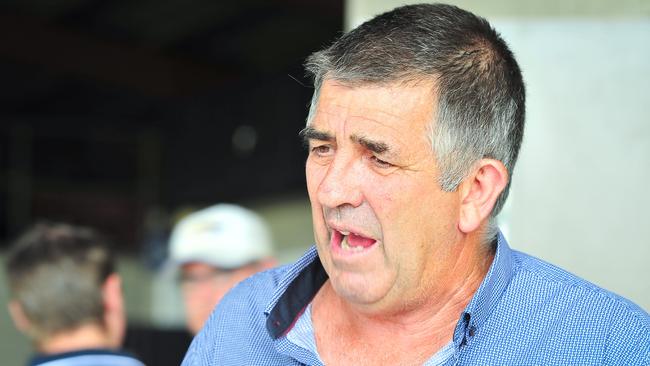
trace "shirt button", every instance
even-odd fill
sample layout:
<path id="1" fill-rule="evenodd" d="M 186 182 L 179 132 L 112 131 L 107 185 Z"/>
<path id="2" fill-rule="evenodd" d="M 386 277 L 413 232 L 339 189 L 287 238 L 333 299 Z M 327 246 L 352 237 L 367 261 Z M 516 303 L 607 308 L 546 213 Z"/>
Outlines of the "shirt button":
<path id="1" fill-rule="evenodd" d="M 477 329 L 473 326 L 469 328 L 469 336 L 472 337 L 474 336 L 476 330 Z"/>

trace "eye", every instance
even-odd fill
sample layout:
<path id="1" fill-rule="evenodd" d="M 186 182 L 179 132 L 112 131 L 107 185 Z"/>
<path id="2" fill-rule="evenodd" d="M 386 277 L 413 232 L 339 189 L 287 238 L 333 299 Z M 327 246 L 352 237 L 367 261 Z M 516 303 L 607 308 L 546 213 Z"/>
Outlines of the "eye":
<path id="1" fill-rule="evenodd" d="M 311 148 L 311 152 L 317 156 L 322 157 L 331 155 L 332 151 L 332 147 L 329 145 L 318 145 L 320 146 L 315 146 Z"/>
<path id="2" fill-rule="evenodd" d="M 375 155 L 371 155 L 369 158 L 375 165 L 381 168 L 389 168 L 394 166 L 394 165 L 390 163 L 380 159 L 376 156 Z"/>

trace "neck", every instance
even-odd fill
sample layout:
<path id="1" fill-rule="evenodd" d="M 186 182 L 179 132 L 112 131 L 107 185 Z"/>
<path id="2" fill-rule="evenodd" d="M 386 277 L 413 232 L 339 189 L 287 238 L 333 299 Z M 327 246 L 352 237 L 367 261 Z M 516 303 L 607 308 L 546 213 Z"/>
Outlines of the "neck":
<path id="1" fill-rule="evenodd" d="M 118 348 L 111 340 L 106 330 L 101 326 L 94 324 L 87 324 L 79 327 L 73 330 L 59 332 L 38 343 L 37 347 L 40 352 L 47 354 L 53 354 L 80 350 L 84 349 L 101 348 Z"/>

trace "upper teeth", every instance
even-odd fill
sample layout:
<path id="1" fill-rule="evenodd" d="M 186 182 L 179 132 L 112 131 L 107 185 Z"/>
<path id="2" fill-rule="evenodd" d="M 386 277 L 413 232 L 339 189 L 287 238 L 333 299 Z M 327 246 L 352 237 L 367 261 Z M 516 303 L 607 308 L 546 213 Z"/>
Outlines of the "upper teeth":
<path id="1" fill-rule="evenodd" d="M 345 236 L 349 235 L 351 233 L 348 231 L 340 231 L 341 234 Z"/>

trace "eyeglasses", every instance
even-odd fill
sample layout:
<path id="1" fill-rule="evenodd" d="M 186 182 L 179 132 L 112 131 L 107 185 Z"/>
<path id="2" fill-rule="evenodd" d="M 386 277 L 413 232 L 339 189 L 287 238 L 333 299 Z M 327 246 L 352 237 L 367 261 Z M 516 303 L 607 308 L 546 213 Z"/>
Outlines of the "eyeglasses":
<path id="1" fill-rule="evenodd" d="M 208 270 L 203 270 L 199 272 L 181 272 L 181 273 L 178 279 L 180 284 L 183 286 L 194 286 L 211 282 L 218 284 L 219 282 L 223 282 L 229 279 L 230 277 L 235 271 L 234 269 L 226 269 L 215 268 Z"/>

